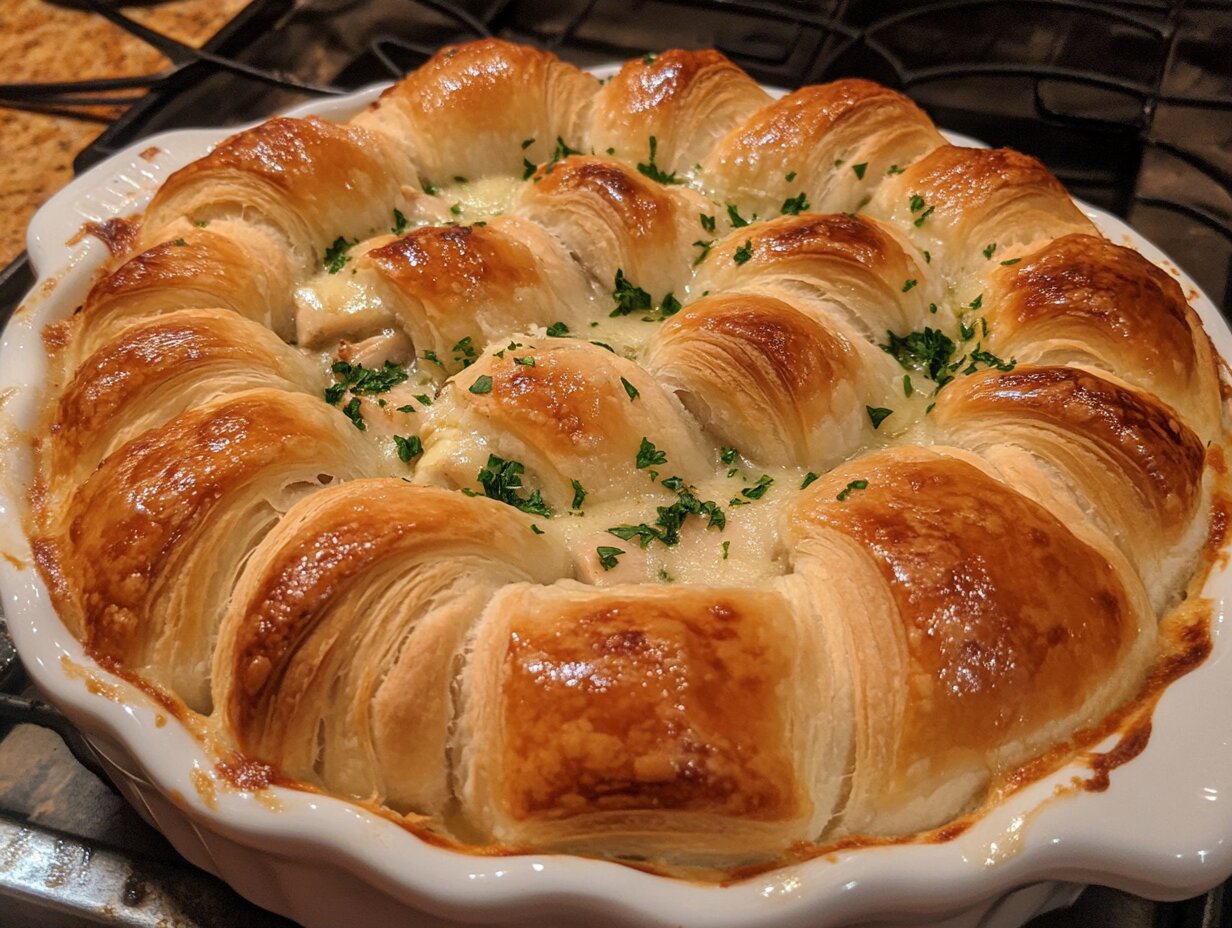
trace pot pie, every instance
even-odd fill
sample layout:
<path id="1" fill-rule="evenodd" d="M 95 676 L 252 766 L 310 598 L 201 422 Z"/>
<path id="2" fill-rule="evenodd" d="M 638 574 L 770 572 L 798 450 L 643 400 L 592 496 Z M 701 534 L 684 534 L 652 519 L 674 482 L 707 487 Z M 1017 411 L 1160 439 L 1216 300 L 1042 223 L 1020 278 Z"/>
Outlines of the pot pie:
<path id="1" fill-rule="evenodd" d="M 237 134 L 169 178 L 73 318 L 59 325 L 31 519 L 36 556 L 64 620 L 101 664 L 135 676 L 199 716 L 223 750 L 288 782 L 379 806 L 415 828 L 468 848 L 554 850 L 683 866 L 738 867 L 850 835 L 892 838 L 935 829 L 976 808 L 1014 771 L 1094 730 L 1139 693 L 1160 651 L 1159 620 L 1181 601 L 1202 566 L 1223 427 L 1219 375 L 1208 338 L 1173 277 L 1099 233 L 1039 161 L 1012 151 L 951 147 L 910 99 L 865 80 L 842 80 L 773 98 L 717 51 L 675 51 L 630 61 L 607 82 L 535 49 L 489 40 L 445 49 L 346 124 L 281 117 Z"/>

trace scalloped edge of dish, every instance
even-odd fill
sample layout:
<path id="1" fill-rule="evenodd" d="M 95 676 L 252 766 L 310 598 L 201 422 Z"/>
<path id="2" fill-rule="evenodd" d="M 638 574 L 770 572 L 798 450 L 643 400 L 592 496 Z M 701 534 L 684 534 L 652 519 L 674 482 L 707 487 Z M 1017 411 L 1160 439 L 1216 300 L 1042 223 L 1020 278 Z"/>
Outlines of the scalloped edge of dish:
<path id="1" fill-rule="evenodd" d="M 770 928 L 829 928 L 846 924 L 1012 925 L 1073 898 L 1078 884 L 1100 883 L 1157 899 L 1180 899 L 1205 890 L 1232 875 L 1232 711 L 1232 675 L 1224 666 L 1232 657 L 1225 626 L 1232 571 L 1225 562 L 1214 566 L 1203 593 L 1211 602 L 1212 653 L 1199 668 L 1170 685 L 1154 711 L 1151 741 L 1139 757 L 1114 772 L 1109 791 L 1057 797 L 1056 791 L 1090 770 L 1072 763 L 992 807 L 968 830 L 948 843 L 898 845 L 835 853 L 720 888 L 656 876 L 611 862 L 550 854 L 490 857 L 447 850 L 427 844 L 394 823 L 345 800 L 273 786 L 259 796 L 227 787 L 212 776 L 214 761 L 188 731 L 139 690 L 96 667 L 55 614 L 19 526 L 29 471 L 28 438 L 45 372 L 41 327 L 79 304 L 107 253 L 99 240 L 77 235 L 83 224 L 139 211 L 169 172 L 200 156 L 236 128 L 171 131 L 136 142 L 71 182 L 39 210 L 29 229 L 29 252 L 40 280 L 4 331 L 0 347 L 0 553 L 0 589 L 11 632 L 34 683 L 83 730 L 129 799 L 194 863 L 218 874 L 255 902 L 313 925 L 384 924 L 416 914 L 435 923 L 637 925 L 704 923 L 712 928 L 756 924 Z M 1178 278 L 1224 359 L 1232 357 L 1232 334 L 1212 302 L 1160 251 L 1115 216 L 1079 203 L 1109 239 L 1130 244 Z M 384 89 L 375 86 L 348 96 L 308 102 L 287 114 L 346 118 Z M 118 702 L 94 691 L 101 688 L 124 694 Z M 947 132 L 958 144 L 981 144 Z"/>

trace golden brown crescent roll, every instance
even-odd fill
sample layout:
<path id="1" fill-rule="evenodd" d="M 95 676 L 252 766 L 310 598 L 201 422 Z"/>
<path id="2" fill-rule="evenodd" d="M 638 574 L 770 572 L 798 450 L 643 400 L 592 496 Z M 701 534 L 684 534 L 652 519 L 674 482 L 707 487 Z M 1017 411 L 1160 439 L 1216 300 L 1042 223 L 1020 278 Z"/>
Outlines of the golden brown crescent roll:
<path id="1" fill-rule="evenodd" d="M 476 476 L 491 454 L 525 464 L 529 489 L 540 489 L 550 508 L 566 510 L 576 480 L 586 487 L 592 501 L 616 499 L 647 486 L 647 473 L 637 465 L 642 440 L 648 440 L 667 456 L 659 470 L 695 480 L 712 469 L 711 456 L 683 408 L 643 368 L 604 349 L 576 339 L 515 337 L 454 377 L 434 406 L 423 434 L 425 451 L 417 471 L 419 480 L 455 487 L 477 487 Z"/>
<path id="2" fill-rule="evenodd" d="M 702 298 L 665 323 L 651 343 L 644 364 L 676 396 L 721 445 L 736 446 L 749 458 L 763 463 L 811 468 L 829 467 L 848 456 L 874 434 L 867 407 L 885 407 L 901 399 L 901 369 L 888 355 L 856 335 L 826 325 L 795 307 L 784 290 L 765 293 L 725 293 Z M 894 420 L 888 421 L 884 431 L 893 432 Z"/>
<path id="3" fill-rule="evenodd" d="M 453 717 L 451 689 L 469 627 L 495 590 L 513 581 L 552 582 L 568 570 L 564 553 L 549 537 L 532 535 L 529 516 L 494 501 L 390 479 L 371 479 L 330 487 L 300 501 L 254 551 L 237 585 L 234 599 L 220 630 L 214 665 L 214 700 L 244 755 L 266 761 L 295 779 L 354 797 L 375 799 L 399 810 L 440 816 L 450 800 L 447 740 Z"/>
<path id="4" fill-rule="evenodd" d="M 330 481 L 381 472 L 382 461 L 338 410 L 296 394 L 264 389 L 239 394 L 181 414 L 114 452 L 70 498 L 58 532 L 49 540 L 57 547 L 61 569 L 78 595 L 70 614 L 63 616 L 94 655 L 140 673 L 176 694 L 197 711 L 209 711 L 209 668 L 216 629 L 239 570 L 248 553 L 294 500 Z"/>
<path id="5" fill-rule="evenodd" d="M 618 269 L 629 282 L 649 292 L 656 305 L 667 293 L 680 288 L 688 276 L 696 251 L 692 244 L 702 231 L 698 218 L 710 208 L 710 203 L 693 191 L 657 183 L 645 177 L 623 162 L 607 158 L 573 156 L 553 165 L 541 167 L 519 196 L 518 213 L 539 223 L 554 234 L 608 292 L 613 289 Z"/>
<path id="6" fill-rule="evenodd" d="M 1203 481 L 1205 450 L 1202 440 L 1154 397 L 1077 368 L 1020 366 L 1008 373 L 994 370 L 958 379 L 940 394 L 933 415 L 938 429 L 949 441 L 978 452 L 1010 483 L 1056 512 L 1065 504 L 1079 522 L 1089 518 L 1122 549 L 1142 578 L 1156 609 L 1162 613 L 1180 594 L 1206 538 L 1207 512 Z"/>
<path id="7" fill-rule="evenodd" d="M 301 119 L 278 117 L 230 137 L 208 155 L 173 173 L 156 193 L 146 212 L 139 240 L 143 248 L 162 240 L 164 228 L 182 217 L 197 223 L 229 218 L 241 219 L 271 231 L 283 240 L 300 272 L 321 264 L 326 252 L 390 226 L 396 208 L 408 206 L 401 185 L 414 183 L 414 171 L 397 145 L 382 135 L 312 117 Z"/>
<path id="8" fill-rule="evenodd" d="M 463 707 L 457 737 L 461 781 L 458 790 L 464 814 L 498 843 L 611 855 L 637 855 L 692 863 L 744 861 L 820 834 L 841 794 L 847 720 L 833 711 L 842 708 L 813 623 L 799 620 L 780 593 L 707 587 L 622 586 L 599 590 L 573 582 L 546 588 L 517 583 L 496 594 L 480 621 L 462 683 Z"/>
<path id="9" fill-rule="evenodd" d="M 131 258 L 93 285 L 74 323 L 77 328 L 70 349 L 69 371 L 112 339 L 125 326 L 153 316 L 182 309 L 223 307 L 274 330 L 286 341 L 293 337 L 291 292 L 294 278 L 285 247 L 259 228 L 238 221 L 214 220 L 200 226 L 184 221 L 166 227 L 164 240 Z"/>
<path id="10" fill-rule="evenodd" d="M 945 142 L 927 115 L 907 97 L 875 83 L 858 79 L 845 79 L 826 84 L 806 86 L 766 105 L 747 121 L 727 134 L 703 162 L 701 177 L 712 197 L 720 203 L 736 205 L 744 219 L 776 217 L 784 207 L 784 200 L 804 193 L 809 208 L 821 212 L 857 210 L 891 171 L 898 171 Z"/>
<path id="11" fill-rule="evenodd" d="M 48 462 L 59 490 L 67 493 L 81 484 L 104 458 L 121 445 L 188 408 L 203 405 L 218 396 L 263 387 L 318 394 L 325 379 L 319 368 L 264 327 L 223 309 L 188 309 L 162 315 L 132 326 L 84 360 L 60 396 L 49 435 Z"/>
<path id="12" fill-rule="evenodd" d="M 901 226 L 918 246 L 927 251 L 957 289 L 960 304 L 974 300 L 981 290 L 980 277 L 1000 264 L 1053 239 L 1071 233 L 1099 234 L 1056 179 L 1036 158 L 1008 149 L 974 149 L 946 145 L 931 152 L 902 172 L 884 180 L 867 212 Z"/>
<path id="13" fill-rule="evenodd" d="M 819 312 L 881 344 L 887 330 L 900 334 L 928 325 L 950 325 L 954 318 L 942 300 L 931 269 L 891 226 L 864 217 L 839 214 L 787 216 L 733 231 L 715 243 L 699 266 L 690 290 L 695 294 L 736 289 L 764 292 L 767 287 L 780 288 L 795 294 L 801 308 Z"/>
<path id="14" fill-rule="evenodd" d="M 440 379 L 458 370 L 488 343 L 533 326 L 564 322 L 572 329 L 588 316 L 593 296 L 584 274 L 566 252 L 543 229 L 523 219 L 504 215 L 482 225 L 422 227 L 356 257 L 351 275 L 322 275 L 314 286 L 315 302 L 326 313 L 348 314 L 348 293 L 338 293 L 340 286 L 368 289 L 374 296 L 353 301 L 356 306 L 374 306 L 380 313 L 366 322 L 368 333 L 388 323 L 404 330 L 412 341 L 422 371 Z M 331 327 L 301 310 L 300 329 L 310 344 L 327 344 L 319 332 L 329 332 Z"/>
<path id="15" fill-rule="evenodd" d="M 590 131 L 590 146 L 595 152 L 618 156 L 632 163 L 645 165 L 649 173 L 673 174 L 690 175 L 721 137 L 744 122 L 772 99 L 751 77 L 716 50 L 671 50 L 653 56 L 631 59 L 597 93 Z M 650 157 L 650 138 L 655 138 L 654 158 Z"/>
<path id="16" fill-rule="evenodd" d="M 424 65 L 383 93 L 368 109 L 353 120 L 354 124 L 389 135 L 411 157 L 423 181 L 440 185 L 456 175 L 471 179 L 494 174 L 522 175 L 524 158 L 534 165 L 548 160 L 561 144 L 573 150 L 587 149 L 586 128 L 599 80 L 550 53 L 494 39 L 443 48 Z"/>
<path id="17" fill-rule="evenodd" d="M 823 620 L 842 625 L 853 682 L 856 719 L 854 765 L 841 828 L 852 833 L 905 834 L 942 824 L 980 798 L 991 776 L 1010 769 L 1103 717 L 1138 690 L 1154 652 L 1155 620 L 1144 590 L 1123 558 L 1094 550 L 1039 504 L 992 477 L 976 457 L 956 449 L 900 447 L 859 458 L 825 474 L 809 488 L 791 512 L 786 531 L 795 570 L 809 581 Z"/>
<path id="18" fill-rule="evenodd" d="M 1063 363 L 1100 368 L 1154 394 L 1176 410 L 1204 440 L 1210 440 L 1220 431 L 1220 381 L 1210 340 L 1176 280 L 1133 250 L 1092 235 L 1073 234 L 1056 240 L 993 273 L 984 303 L 989 327 L 988 345 L 993 351 L 1029 363 Z"/>

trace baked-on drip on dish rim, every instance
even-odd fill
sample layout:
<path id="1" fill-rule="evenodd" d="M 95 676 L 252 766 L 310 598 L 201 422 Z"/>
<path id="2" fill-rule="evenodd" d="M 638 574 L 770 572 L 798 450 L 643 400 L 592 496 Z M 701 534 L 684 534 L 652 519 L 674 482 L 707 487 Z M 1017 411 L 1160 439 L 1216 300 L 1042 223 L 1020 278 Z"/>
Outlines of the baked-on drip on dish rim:
<path id="1" fill-rule="evenodd" d="M 1106 239 L 1038 161 L 1013 151 L 953 147 L 907 97 L 863 80 L 842 80 L 773 98 L 717 52 L 672 51 L 631 61 L 605 82 L 535 49 L 489 40 L 446 49 L 347 123 L 282 116 L 236 135 L 168 178 L 72 318 L 56 323 L 28 532 L 61 619 L 100 664 L 163 694 L 228 769 L 362 802 L 436 842 L 479 852 L 565 851 L 703 879 L 729 879 L 840 847 L 953 837 L 991 803 L 1149 712 L 1205 622 L 1192 607 L 1221 538 L 1224 423 L 1215 351 L 1176 280 L 1133 250 Z"/>

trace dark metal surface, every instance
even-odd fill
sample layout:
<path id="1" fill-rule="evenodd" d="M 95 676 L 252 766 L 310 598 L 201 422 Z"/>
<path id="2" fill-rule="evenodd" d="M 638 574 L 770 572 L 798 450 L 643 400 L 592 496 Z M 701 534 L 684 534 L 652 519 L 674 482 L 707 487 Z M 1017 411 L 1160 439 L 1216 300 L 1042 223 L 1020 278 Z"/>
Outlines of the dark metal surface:
<path id="1" fill-rule="evenodd" d="M 491 34 L 548 47 L 582 66 L 670 47 L 718 47 L 763 82 L 788 87 L 849 75 L 863 75 L 903 89 L 926 107 L 940 125 L 1043 158 L 1077 195 L 1122 216 L 1170 254 L 1232 315 L 1232 3 L 1171 0 L 773 0 L 562 0 L 550 4 L 512 0 L 256 0 L 196 57 L 172 49 L 176 69 L 149 82 L 155 89 L 121 115 L 75 162 L 79 171 L 149 133 L 192 126 L 227 125 L 257 119 L 304 99 L 291 85 L 352 89 L 412 70 L 443 44 Z M 253 908 L 218 881 L 189 866 L 99 778 L 94 757 L 65 720 L 34 697 L 0 625 L 0 928 L 79 928 L 86 925 L 281 928 L 288 923 Z M 1037 918 L 1030 928 L 1232 928 L 1222 888 L 1184 903 L 1156 904 L 1108 889 L 1092 888 L 1071 909 Z M 0 272 L 0 323 L 33 281 L 21 261 Z M 96 93 L 100 87 L 48 88 L 45 93 Z M 257 68 L 274 80 L 253 80 Z"/>

